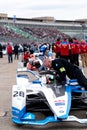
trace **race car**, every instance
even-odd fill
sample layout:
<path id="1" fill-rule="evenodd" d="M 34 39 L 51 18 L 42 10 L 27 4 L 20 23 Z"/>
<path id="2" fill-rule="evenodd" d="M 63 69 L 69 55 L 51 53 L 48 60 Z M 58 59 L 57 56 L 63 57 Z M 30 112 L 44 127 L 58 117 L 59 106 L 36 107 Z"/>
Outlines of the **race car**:
<path id="1" fill-rule="evenodd" d="M 70 80 L 69 78 L 66 83 L 67 84 L 62 84 L 58 83 L 56 76 L 56 72 L 52 70 L 46 71 L 44 71 L 40 73 L 30 70 L 25 67 L 26 68 L 19 68 L 17 69 L 16 80 L 16 85 L 13 85 L 12 90 L 12 122 L 16 123 L 17 124 L 27 124 L 40 125 L 44 125 L 50 122 L 72 121 L 76 121 L 80 123 L 87 123 L 87 119 L 80 119 L 77 117 L 73 115 L 70 115 L 70 111 L 72 110 L 87 109 L 87 97 L 83 95 L 86 95 L 87 91 L 85 91 L 83 87 L 79 85 L 76 79 Z M 43 113 L 44 116 L 40 115 L 39 120 L 37 114 L 38 112 Z M 50 82 L 48 84 L 47 80 L 48 78 L 46 77 L 49 77 Z"/>

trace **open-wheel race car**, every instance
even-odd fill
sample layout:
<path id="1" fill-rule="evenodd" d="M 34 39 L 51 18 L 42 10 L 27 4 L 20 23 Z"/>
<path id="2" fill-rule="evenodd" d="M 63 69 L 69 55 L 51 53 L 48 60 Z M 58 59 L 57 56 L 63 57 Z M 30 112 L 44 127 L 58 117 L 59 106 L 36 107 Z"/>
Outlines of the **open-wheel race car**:
<path id="1" fill-rule="evenodd" d="M 72 110 L 76 110 L 87 109 L 87 97 L 83 95 L 86 95 L 87 91 L 83 90 L 85 89 L 77 83 L 76 79 L 70 80 L 68 80 L 66 84 L 62 84 L 58 83 L 56 76 L 56 72 L 52 70 L 48 71 L 44 71 L 39 73 L 32 71 L 26 68 L 19 68 L 17 69 L 16 80 L 16 85 L 13 85 L 12 90 L 12 122 L 16 123 L 17 124 L 27 124 L 40 125 L 44 125 L 50 122 L 54 122 L 71 121 L 76 121 L 80 123 L 87 123 L 87 119 L 79 118 L 74 115 L 70 115 L 70 111 Z M 36 113 L 38 112 L 39 113 L 40 112 L 45 114 L 44 118 L 43 119 L 41 115 L 38 120 L 38 118 Z M 48 84 L 47 81 L 47 77 L 49 77 L 50 81 Z"/>

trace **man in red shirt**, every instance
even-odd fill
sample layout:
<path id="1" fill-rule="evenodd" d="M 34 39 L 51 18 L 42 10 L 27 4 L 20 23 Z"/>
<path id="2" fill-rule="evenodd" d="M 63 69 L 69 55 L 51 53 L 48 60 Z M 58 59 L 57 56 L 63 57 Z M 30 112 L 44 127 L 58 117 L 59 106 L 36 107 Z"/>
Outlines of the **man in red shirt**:
<path id="1" fill-rule="evenodd" d="M 66 38 L 64 38 L 63 42 L 62 40 L 60 47 L 61 45 L 60 50 L 60 57 L 65 59 L 68 60 L 69 58 L 69 44 Z"/>
<path id="2" fill-rule="evenodd" d="M 58 38 L 54 46 L 55 46 L 54 51 L 56 54 L 57 59 L 59 56 L 60 58 L 60 41 L 61 43 L 60 38 Z"/>
<path id="3" fill-rule="evenodd" d="M 25 51 L 23 57 L 24 66 L 25 68 L 29 60 L 30 53 L 27 51 Z"/>
<path id="4" fill-rule="evenodd" d="M 79 57 L 80 49 L 80 45 L 77 39 L 75 38 L 73 38 L 73 42 L 71 44 L 70 42 L 70 47 L 72 58 L 73 65 L 74 64 L 78 66 L 79 66 Z"/>
<path id="5" fill-rule="evenodd" d="M 13 62 L 13 58 L 12 53 L 13 55 L 13 51 L 12 44 L 11 46 L 9 42 L 7 46 L 6 50 L 7 48 L 8 59 L 8 63 L 12 63 Z"/>

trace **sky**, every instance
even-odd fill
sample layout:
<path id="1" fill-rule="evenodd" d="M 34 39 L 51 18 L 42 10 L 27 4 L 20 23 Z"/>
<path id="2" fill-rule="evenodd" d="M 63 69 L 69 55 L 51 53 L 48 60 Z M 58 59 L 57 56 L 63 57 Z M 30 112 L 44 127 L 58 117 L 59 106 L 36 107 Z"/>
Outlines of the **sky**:
<path id="1" fill-rule="evenodd" d="M 43 17 L 47 17 L 45 16 L 50 17 L 48 16 L 54 17 L 55 20 L 70 20 L 83 19 L 87 19 L 87 0 L 0 0 L 0 13 L 7 13 L 8 15 L 8 17 L 12 17 L 16 16 L 16 18 L 26 18 Z"/>

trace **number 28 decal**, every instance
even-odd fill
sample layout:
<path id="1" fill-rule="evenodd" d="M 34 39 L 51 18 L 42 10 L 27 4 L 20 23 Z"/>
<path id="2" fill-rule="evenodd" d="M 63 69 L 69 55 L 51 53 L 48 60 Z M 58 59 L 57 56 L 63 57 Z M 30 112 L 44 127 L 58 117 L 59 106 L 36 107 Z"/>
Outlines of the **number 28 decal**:
<path id="1" fill-rule="evenodd" d="M 22 91 L 14 91 L 13 97 L 19 97 L 17 96 L 24 97 L 24 92 Z"/>

